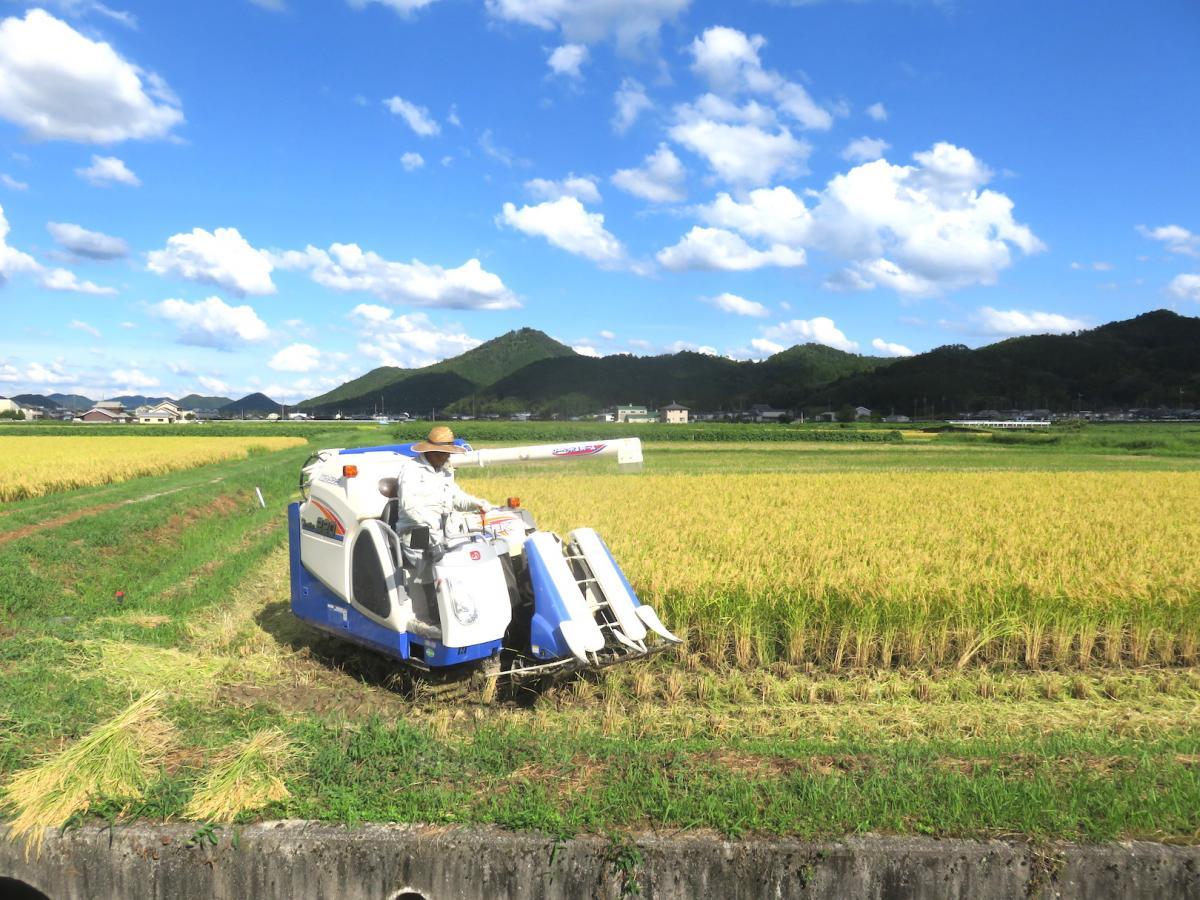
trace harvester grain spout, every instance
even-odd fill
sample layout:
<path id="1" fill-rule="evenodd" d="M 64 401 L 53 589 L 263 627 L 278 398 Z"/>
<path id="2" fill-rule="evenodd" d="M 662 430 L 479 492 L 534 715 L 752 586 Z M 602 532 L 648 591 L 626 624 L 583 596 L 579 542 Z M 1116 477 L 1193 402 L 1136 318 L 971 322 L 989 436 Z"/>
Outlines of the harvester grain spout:
<path id="1" fill-rule="evenodd" d="M 538 529 L 529 510 L 512 504 L 477 515 L 467 515 L 435 535 L 402 526 L 396 477 L 403 466 L 417 465 L 413 443 L 364 448 L 321 450 L 310 459 L 301 472 L 302 500 L 289 508 L 292 612 L 310 625 L 431 674 L 472 670 L 511 682 L 634 660 L 679 643 L 651 606 L 642 603 L 603 539 L 591 528 L 577 528 L 564 537 Z M 641 441 L 631 438 L 476 450 L 458 440 L 457 467 L 613 457 L 622 468 L 641 468 Z"/>

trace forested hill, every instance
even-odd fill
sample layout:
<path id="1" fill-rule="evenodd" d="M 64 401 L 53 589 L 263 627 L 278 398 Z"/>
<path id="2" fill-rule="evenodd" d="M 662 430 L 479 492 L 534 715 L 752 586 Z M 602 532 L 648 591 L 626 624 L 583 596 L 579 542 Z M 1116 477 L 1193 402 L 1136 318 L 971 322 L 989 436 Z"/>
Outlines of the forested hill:
<path id="1" fill-rule="evenodd" d="M 577 356 L 573 350 L 535 329 L 524 328 L 501 335 L 457 356 L 416 370 L 387 366 L 377 368 L 327 393 L 302 402 L 300 408 L 322 414 L 341 412 L 345 415 L 367 413 L 379 410 L 395 413 L 405 411 L 417 414 L 433 408 L 441 409 L 458 399 L 480 390 L 531 363 L 548 358 Z"/>
<path id="2" fill-rule="evenodd" d="M 928 409 L 947 414 L 986 409 L 1043 409 L 1066 411 L 1080 407 L 1087 409 L 1196 405 L 1200 399 L 1200 318 L 1183 316 L 1163 309 L 1073 334 L 1017 337 L 973 350 L 961 345 L 947 346 L 897 361 L 886 369 L 844 377 L 819 392 L 810 393 L 805 402 L 812 406 L 859 404 L 888 413 Z"/>

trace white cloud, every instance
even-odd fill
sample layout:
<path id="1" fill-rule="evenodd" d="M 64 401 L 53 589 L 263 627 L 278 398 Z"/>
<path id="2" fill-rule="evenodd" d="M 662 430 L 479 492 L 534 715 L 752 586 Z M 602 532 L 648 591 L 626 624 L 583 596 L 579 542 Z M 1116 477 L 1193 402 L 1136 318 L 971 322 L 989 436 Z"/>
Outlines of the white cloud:
<path id="1" fill-rule="evenodd" d="M 42 9 L 31 9 L 22 20 L 12 16 L 0 22 L 0 116 L 24 128 L 34 139 L 55 139 L 104 144 L 126 140 L 161 138 L 184 119 L 177 99 L 162 80 L 121 57 L 108 43 L 89 39 Z"/>
<path id="2" fill-rule="evenodd" d="M 131 393 L 135 391 L 159 386 L 160 382 L 157 378 L 147 375 L 137 368 L 113 370 L 110 374 L 111 383 L 117 387 L 119 393 Z"/>
<path id="3" fill-rule="evenodd" d="M 364 356 L 380 365 L 389 365 L 407 368 L 423 367 L 472 349 L 482 342 L 464 333 L 455 326 L 443 329 L 439 328 L 423 312 L 396 316 L 391 309 L 369 304 L 359 304 L 350 314 L 361 330 L 361 337 L 357 349 Z"/>
<path id="4" fill-rule="evenodd" d="M 24 380 L 29 383 L 37 385 L 58 385 L 70 383 L 76 380 L 75 376 L 66 372 L 60 362 L 53 362 L 49 368 L 40 363 L 34 362 L 28 366 L 24 375 Z"/>
<path id="5" fill-rule="evenodd" d="M 906 346 L 898 343 L 888 342 L 880 338 L 876 338 L 872 340 L 872 347 L 881 353 L 887 356 L 898 357 L 906 357 L 914 355 L 913 351 Z"/>
<path id="6" fill-rule="evenodd" d="M 818 343 L 848 352 L 855 352 L 858 348 L 858 343 L 849 340 L 836 326 L 833 320 L 827 317 L 815 317 L 808 320 L 797 319 L 784 322 L 763 329 L 763 335 L 772 341 L 786 341 L 793 345 L 803 340 Z"/>
<path id="7" fill-rule="evenodd" d="M 520 306 L 519 300 L 503 283 L 499 276 L 485 270 L 477 259 L 470 259 L 457 268 L 448 269 L 414 260 L 410 264 L 388 260 L 371 251 L 364 251 L 356 244 L 333 243 L 327 251 L 310 245 L 303 251 L 289 251 L 274 257 L 279 267 L 306 271 L 314 282 L 337 291 L 367 291 L 388 302 L 419 306 L 473 309 L 506 309 Z"/>
<path id="8" fill-rule="evenodd" d="M 525 182 L 524 187 L 534 199 L 552 201 L 565 197 L 573 197 L 584 203 L 599 203 L 602 199 L 593 176 L 577 176 L 572 173 L 565 178 L 557 181 L 540 178 L 531 179 Z"/>
<path id="9" fill-rule="evenodd" d="M 441 129 L 439 124 L 429 116 L 428 110 L 398 96 L 394 96 L 383 101 L 385 105 L 392 113 L 401 116 L 417 136 L 428 137 L 439 134 Z"/>
<path id="10" fill-rule="evenodd" d="M 81 331 L 91 335 L 96 338 L 101 338 L 102 334 L 98 329 L 86 322 L 79 320 L 71 320 L 67 326 L 68 328 Z"/>
<path id="11" fill-rule="evenodd" d="M 1060 314 L 1036 311 L 998 310 L 991 307 L 982 307 L 975 316 L 975 322 L 983 333 L 1006 336 L 1051 333 L 1063 333 L 1080 330 L 1087 327 L 1087 323 L 1081 319 L 1071 318 Z"/>
<path id="12" fill-rule="evenodd" d="M 1171 295 L 1180 299 L 1190 300 L 1200 302 L 1200 274 L 1187 274 L 1178 274 L 1168 285 L 1167 292 Z"/>
<path id="13" fill-rule="evenodd" d="M 1081 263 L 1077 261 L 1072 261 L 1069 267 L 1073 270 L 1079 270 L 1090 269 L 1095 271 L 1104 272 L 1111 271 L 1116 267 L 1112 264 L 1104 261 L 1098 261 L 1090 263 Z"/>
<path id="14" fill-rule="evenodd" d="M 91 155 L 92 164 L 88 167 L 75 169 L 76 174 L 89 183 L 97 187 L 105 187 L 115 184 L 122 184 L 133 187 L 141 186 L 141 181 L 126 165 L 122 160 L 116 157 L 108 157 L 96 155 Z"/>
<path id="15" fill-rule="evenodd" d="M 489 157 L 496 160 L 506 167 L 510 168 L 515 165 L 528 165 L 528 161 L 517 157 L 512 151 L 496 143 L 491 129 L 486 129 L 479 136 L 478 143 L 483 152 Z"/>
<path id="16" fill-rule="evenodd" d="M 707 300 L 711 304 L 723 311 L 741 316 L 754 317 L 765 317 L 769 314 L 767 308 L 762 304 L 731 293 L 725 292 Z"/>
<path id="17" fill-rule="evenodd" d="M 773 97 L 781 110 L 807 129 L 828 130 L 833 124 L 833 115 L 813 101 L 803 86 L 788 80 L 775 71 L 763 69 L 759 53 L 766 43 L 766 39 L 760 35 L 749 36 L 735 29 L 719 26 L 710 28 L 694 40 L 690 48 L 693 58 L 692 70 L 708 81 L 714 91 L 731 96 L 741 93 L 767 94 Z"/>
<path id="18" fill-rule="evenodd" d="M 230 388 L 227 383 L 217 378 L 203 375 L 198 375 L 197 379 L 202 389 L 206 391 L 211 395 L 218 396 L 226 395 Z"/>
<path id="19" fill-rule="evenodd" d="M 74 255 L 99 260 L 108 260 L 122 258 L 128 255 L 128 246 L 125 240 L 98 232 L 85 229 L 76 224 L 66 223 L 48 222 L 46 227 L 56 242 L 62 247 Z"/>
<path id="20" fill-rule="evenodd" d="M 564 76 L 574 79 L 582 78 L 581 66 L 587 61 L 589 54 L 588 48 L 580 44 L 564 44 L 551 51 L 546 63 L 555 75 Z"/>
<path id="21" fill-rule="evenodd" d="M 601 330 L 598 334 L 599 337 L 605 340 L 613 340 L 616 338 L 616 334 L 609 330 Z"/>
<path id="22" fill-rule="evenodd" d="M 513 203 L 505 203 L 497 222 L 514 228 L 526 234 L 543 237 L 552 244 L 570 253 L 582 256 L 604 266 L 613 267 L 623 263 L 625 252 L 619 240 L 604 228 L 604 215 L 590 212 L 575 197 L 565 196 L 556 200 L 517 209 Z"/>
<path id="23" fill-rule="evenodd" d="M 272 256 L 268 251 L 256 249 L 245 240 L 236 228 L 217 228 L 212 233 L 197 227 L 192 232 L 176 234 L 169 238 L 166 248 L 148 253 L 148 270 L 160 275 L 177 275 L 189 280 L 216 285 L 239 294 L 264 295 L 276 293 L 276 287 L 271 277 L 274 266 Z"/>
<path id="24" fill-rule="evenodd" d="M 740 107 L 724 104 L 717 98 L 709 100 L 702 99 L 696 103 L 679 105 L 676 109 L 676 123 L 668 130 L 672 139 L 705 159 L 719 177 L 731 183 L 749 186 L 763 185 L 781 176 L 789 177 L 804 174 L 811 147 L 806 141 L 795 138 L 785 126 L 770 130 L 763 125 L 771 119 L 770 111 L 753 103 Z M 735 118 L 743 121 L 728 121 Z"/>
<path id="25" fill-rule="evenodd" d="M 577 354 L 588 357 L 599 358 L 601 355 L 596 348 L 585 344 L 572 345 L 572 348 Z"/>
<path id="26" fill-rule="evenodd" d="M 21 272 L 39 272 L 42 268 L 33 257 L 8 245 L 7 238 L 10 228 L 2 207 L 0 207 L 0 285 L 4 284 L 12 275 Z"/>
<path id="27" fill-rule="evenodd" d="M 373 3 L 389 8 L 402 16 L 407 16 L 437 1 L 435 0 L 347 0 L 350 6 L 357 9 L 362 9 Z"/>
<path id="28" fill-rule="evenodd" d="M 250 305 L 229 306 L 217 296 L 192 303 L 178 299 L 167 299 L 149 308 L 153 314 L 175 325 L 178 331 L 177 339 L 180 343 L 229 351 L 239 344 L 266 340 L 271 332 Z"/>
<path id="29" fill-rule="evenodd" d="M 694 343 L 680 340 L 672 343 L 666 349 L 668 353 L 693 352 L 711 356 L 716 356 L 720 355 L 716 348 L 708 345 L 698 345 Z"/>
<path id="30" fill-rule="evenodd" d="M 656 42 L 662 22 L 675 17 L 689 6 L 691 0 L 639 0 L 636 4 L 625 0 L 485 0 L 490 14 L 500 19 L 523 23 L 545 30 L 560 30 L 567 40 L 587 45 L 613 36 L 622 52 L 631 53 Z"/>
<path id="31" fill-rule="evenodd" d="M 614 95 L 615 112 L 611 122 L 614 131 L 619 134 L 624 134 L 630 129 L 641 113 L 653 107 L 653 103 L 646 94 L 643 85 L 632 78 L 625 77 L 622 81 L 620 86 Z"/>
<path id="32" fill-rule="evenodd" d="M 788 348 L 786 346 L 764 338 L 753 338 L 750 342 L 753 349 L 768 356 L 776 354 Z"/>
<path id="33" fill-rule="evenodd" d="M 890 147 L 886 141 L 876 138 L 861 137 L 851 141 L 841 152 L 841 157 L 852 162 L 867 162 L 881 158 Z"/>
<path id="34" fill-rule="evenodd" d="M 665 143 L 660 143 L 656 151 L 645 158 L 641 167 L 618 170 L 610 179 L 615 186 L 631 194 L 656 203 L 678 202 L 686 198 L 684 183 L 686 174 L 683 165 Z"/>
<path id="35" fill-rule="evenodd" d="M 423 167 L 425 165 L 425 161 L 421 154 L 409 151 L 403 154 L 401 158 L 401 165 L 406 171 L 411 172 Z"/>
<path id="36" fill-rule="evenodd" d="M 867 115 L 873 120 L 877 122 L 882 122 L 887 120 L 888 114 L 884 104 L 880 102 L 876 102 L 866 108 Z"/>
<path id="37" fill-rule="evenodd" d="M 41 280 L 42 286 L 50 290 L 81 293 L 95 295 L 114 295 L 118 292 L 113 288 L 100 286 L 90 281 L 85 280 L 81 281 L 75 273 L 61 267 L 43 272 Z"/>
<path id="38" fill-rule="evenodd" d="M 26 191 L 29 187 L 28 183 L 20 181 L 5 173 L 0 173 L 0 183 L 10 189 L 17 191 Z"/>
<path id="39" fill-rule="evenodd" d="M 796 247 L 803 245 L 809 240 L 812 228 L 812 216 L 802 200 L 790 188 L 779 186 L 774 188 L 757 189 L 748 193 L 744 202 L 735 201 L 728 193 L 719 193 L 711 204 L 697 208 L 696 212 L 702 221 L 712 226 L 734 230 L 748 237 Z"/>
<path id="40" fill-rule="evenodd" d="M 1177 225 L 1169 225 L 1152 228 L 1140 225 L 1136 228 L 1144 237 L 1161 242 L 1165 245 L 1168 252 L 1184 255 L 1200 257 L 1200 234 L 1193 233 L 1187 229 Z"/>
<path id="41" fill-rule="evenodd" d="M 311 345 L 303 343 L 294 343 L 279 350 L 267 363 L 268 367 L 277 371 L 298 372 L 307 372 L 319 368 L 321 364 L 321 350 Z"/>
<path id="42" fill-rule="evenodd" d="M 804 265 L 805 261 L 804 249 L 793 249 L 778 243 L 765 251 L 754 249 L 739 235 L 727 230 L 695 226 L 675 245 L 664 249 L 657 254 L 657 259 L 665 268 L 675 271 L 692 269 L 707 270 L 746 271 L 772 265 L 788 267 Z"/>

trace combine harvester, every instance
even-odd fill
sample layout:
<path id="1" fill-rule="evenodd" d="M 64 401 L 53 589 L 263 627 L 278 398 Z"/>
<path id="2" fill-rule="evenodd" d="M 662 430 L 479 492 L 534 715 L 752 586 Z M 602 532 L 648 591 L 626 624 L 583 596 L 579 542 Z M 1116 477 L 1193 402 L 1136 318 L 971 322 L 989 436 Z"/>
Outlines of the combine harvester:
<path id="1" fill-rule="evenodd" d="M 514 498 L 485 514 L 456 515 L 441 535 L 425 527 L 397 532 L 399 467 L 416 455 L 412 443 L 365 448 L 320 450 L 307 460 L 300 479 L 302 501 L 289 505 L 291 608 L 296 616 L 317 629 L 377 651 L 423 673 L 425 685 L 481 690 L 482 698 L 490 701 L 500 680 L 509 686 L 545 683 L 546 678 L 642 658 L 679 642 L 649 605 L 641 604 L 602 538 L 591 528 L 577 528 L 565 538 L 537 529 L 531 514 Z M 620 467 L 641 469 L 641 441 L 629 439 L 477 450 L 457 439 L 466 452 L 453 460 L 456 468 L 533 461 L 616 457 Z"/>

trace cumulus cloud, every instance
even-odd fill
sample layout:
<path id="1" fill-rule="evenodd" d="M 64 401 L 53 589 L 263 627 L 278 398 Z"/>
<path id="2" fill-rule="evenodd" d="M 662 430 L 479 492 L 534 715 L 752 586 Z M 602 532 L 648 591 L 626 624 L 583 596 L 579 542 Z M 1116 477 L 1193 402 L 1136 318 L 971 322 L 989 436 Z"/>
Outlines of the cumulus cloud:
<path id="1" fill-rule="evenodd" d="M 197 379 L 202 389 L 209 392 L 211 395 L 222 396 L 231 390 L 230 386 L 225 382 L 215 377 L 203 375 L 198 375 Z"/>
<path id="2" fill-rule="evenodd" d="M 1172 296 L 1181 299 L 1200 302 L 1200 274 L 1178 274 L 1169 284 L 1166 291 Z"/>
<path id="3" fill-rule="evenodd" d="M 438 0 L 347 0 L 350 6 L 357 9 L 362 9 L 373 3 L 389 8 L 402 16 L 407 16 L 426 7 Z"/>
<path id="4" fill-rule="evenodd" d="M 74 330 L 78 330 L 86 333 L 96 338 L 101 338 L 102 336 L 100 331 L 89 323 L 79 320 L 72 320 L 68 323 L 67 327 Z"/>
<path id="5" fill-rule="evenodd" d="M 620 0 L 485 0 L 489 13 L 499 19 L 527 24 L 548 31 L 560 30 L 568 41 L 589 44 L 612 37 L 624 53 L 633 53 L 656 42 L 662 23 L 675 17 L 688 7 L 692 0 L 640 0 L 635 4 Z"/>
<path id="6" fill-rule="evenodd" d="M 628 193 L 655 203 L 681 202 L 686 196 L 684 184 L 686 173 L 681 162 L 665 143 L 660 143 L 656 151 L 646 157 L 640 167 L 618 170 L 610 179 L 615 186 Z"/>
<path id="7" fill-rule="evenodd" d="M 176 326 L 178 343 L 229 351 L 241 344 L 261 341 L 269 338 L 270 330 L 250 305 L 230 306 L 217 296 L 212 297 L 192 303 L 179 299 L 168 299 L 150 307 L 150 313 Z"/>
<path id="8" fill-rule="evenodd" d="M 425 161 L 421 154 L 414 152 L 405 152 L 401 158 L 401 165 L 406 171 L 411 172 L 423 167 L 425 165 Z"/>
<path id="9" fill-rule="evenodd" d="M 720 355 L 717 349 L 709 345 L 700 345 L 686 341 L 680 340 L 672 343 L 665 348 L 668 353 L 692 352 L 710 356 L 715 356 Z"/>
<path id="10" fill-rule="evenodd" d="M 23 18 L 9 17 L 0 22 L 0 116 L 15 123 L 35 139 L 107 144 L 128 140 L 162 138 L 184 119 L 177 99 L 161 78 L 124 59 L 107 43 L 90 39 L 42 9 L 31 9 Z"/>
<path id="11" fill-rule="evenodd" d="M 825 284 L 839 290 L 863 290 L 881 287 L 914 296 L 930 296 L 967 286 L 995 284 L 1001 271 L 1011 265 L 1014 249 L 1029 255 L 1045 248 L 1029 227 L 1014 220 L 1012 199 L 985 187 L 992 172 L 966 149 L 942 143 L 913 156 L 917 165 L 894 165 L 883 159 L 860 165 L 831 179 L 809 206 L 787 187 L 751 191 L 741 201 L 720 193 L 713 203 L 696 210 L 704 222 L 754 240 L 797 250 L 815 247 L 851 264 Z"/>
<path id="12" fill-rule="evenodd" d="M 118 292 L 113 288 L 100 286 L 88 280 L 80 280 L 74 272 L 61 268 L 43 271 L 41 282 L 43 287 L 55 291 L 72 292 L 95 295 L 113 295 Z"/>
<path id="13" fill-rule="evenodd" d="M 122 184 L 127 186 L 136 187 L 141 185 L 140 179 L 126 165 L 122 160 L 116 157 L 109 157 L 92 155 L 91 159 L 92 163 L 89 167 L 75 169 L 76 174 L 81 178 L 96 187 L 107 187 L 113 184 Z"/>
<path id="14" fill-rule="evenodd" d="M 779 177 L 792 177 L 807 172 L 806 162 L 813 148 L 807 142 L 794 137 L 788 128 L 774 124 L 774 115 L 770 110 L 752 102 L 739 107 L 707 94 L 694 103 L 679 105 L 675 111 L 675 124 L 668 130 L 672 140 L 704 158 L 719 177 L 728 182 L 749 187 L 763 185 Z"/>
<path id="15" fill-rule="evenodd" d="M 594 178 L 590 176 L 577 176 L 572 173 L 565 178 L 558 181 L 540 178 L 531 179 L 525 182 L 524 187 L 533 198 L 539 200 L 554 201 L 564 197 L 573 197 L 584 203 L 599 203 L 602 199 Z"/>
<path id="16" fill-rule="evenodd" d="M 581 67 L 587 61 L 589 54 L 588 48 L 580 44 L 565 44 L 553 49 L 548 55 L 547 64 L 555 75 L 576 79 L 582 79 Z"/>
<path id="17" fill-rule="evenodd" d="M 614 96 L 615 111 L 611 123 L 615 132 L 619 134 L 625 134 L 632 126 L 641 114 L 654 106 L 646 94 L 643 85 L 635 79 L 626 77 L 622 81 Z"/>
<path id="18" fill-rule="evenodd" d="M 605 340 L 613 340 L 616 338 L 616 334 L 609 330 L 601 330 L 598 334 L 598 336 Z"/>
<path id="19" fill-rule="evenodd" d="M 46 227 L 56 242 L 64 249 L 76 256 L 99 260 L 109 260 L 122 258 L 128 255 L 128 246 L 125 240 L 98 232 L 85 229 L 76 224 L 68 223 L 48 222 Z"/>
<path id="20" fill-rule="evenodd" d="M 293 343 L 275 353 L 267 364 L 269 368 L 279 371 L 296 372 L 307 372 L 319 368 L 321 364 L 321 352 L 317 347 L 304 343 Z"/>
<path id="21" fill-rule="evenodd" d="M 780 186 L 750 191 L 742 201 L 735 200 L 729 193 L 719 193 L 711 204 L 698 207 L 696 211 L 699 218 L 708 225 L 734 230 L 749 238 L 760 239 L 775 244 L 800 247 L 810 240 L 812 228 L 812 216 L 802 200 L 790 188 Z"/>
<path id="22" fill-rule="evenodd" d="M 750 246 L 739 234 L 726 230 L 695 226 L 678 243 L 659 252 L 656 258 L 664 267 L 673 271 L 698 270 L 747 271 L 771 265 L 789 267 L 805 265 L 805 253 L 803 249 L 794 249 L 778 243 L 765 250 L 758 250 Z"/>
<path id="23" fill-rule="evenodd" d="M 574 352 L 580 355 L 595 358 L 599 358 L 601 355 L 599 351 L 593 346 L 585 344 L 572 345 Z"/>
<path id="24" fill-rule="evenodd" d="M 768 311 L 763 304 L 747 299 L 735 294 L 726 292 L 706 300 L 711 304 L 722 311 L 741 316 L 754 317 L 764 317 L 768 316 Z"/>
<path id="25" fill-rule="evenodd" d="M 719 26 L 710 28 L 694 40 L 690 48 L 693 59 L 692 70 L 707 80 L 714 91 L 726 95 L 745 93 L 769 95 L 774 99 L 780 110 L 807 129 L 828 130 L 833 124 L 833 114 L 818 105 L 801 85 L 786 79 L 777 72 L 763 68 L 759 52 L 767 43 L 762 35 L 751 36 L 732 28 Z"/>
<path id="26" fill-rule="evenodd" d="M 914 355 L 913 351 L 906 346 L 898 343 L 888 342 L 880 338 L 874 338 L 871 343 L 873 348 L 885 356 L 900 357 L 906 357 Z"/>
<path id="27" fill-rule="evenodd" d="M 881 158 L 891 146 L 885 140 L 875 138 L 861 137 L 850 141 L 840 154 L 842 158 L 852 162 L 867 162 Z"/>
<path id="28" fill-rule="evenodd" d="M 1200 257 L 1200 234 L 1196 234 L 1183 227 L 1174 224 L 1150 228 L 1143 225 L 1137 226 L 1138 232 L 1147 238 L 1163 243 L 1168 251 L 1177 254 Z"/>
<path id="29" fill-rule="evenodd" d="M 440 125 L 430 117 L 428 110 L 398 96 L 394 96 L 383 101 L 386 107 L 394 114 L 400 116 L 417 135 L 423 137 L 435 136 L 441 132 Z"/>
<path id="30" fill-rule="evenodd" d="M 22 192 L 28 190 L 28 183 L 20 181 L 5 173 L 0 173 L 0 183 L 9 189 Z"/>
<path id="31" fill-rule="evenodd" d="M 457 325 L 439 329 L 425 313 L 396 314 L 391 309 L 372 304 L 359 304 L 350 314 L 351 320 L 360 327 L 361 335 L 357 349 L 365 357 L 379 364 L 411 368 L 423 367 L 464 352 L 480 345 L 481 341 L 466 334 Z"/>
<path id="32" fill-rule="evenodd" d="M 790 345 L 804 341 L 815 342 L 851 353 L 858 349 L 858 344 L 848 339 L 844 333 L 837 328 L 834 321 L 827 317 L 815 317 L 809 320 L 795 319 L 762 329 L 763 336 L 783 349 L 777 342 L 785 342 Z"/>
<path id="33" fill-rule="evenodd" d="M 882 122 L 887 120 L 888 114 L 884 104 L 880 102 L 876 102 L 866 108 L 867 115 L 873 120 L 877 122 Z"/>
<path id="34" fill-rule="evenodd" d="M 122 393 L 131 393 L 136 391 L 159 386 L 160 382 L 158 378 L 146 374 L 139 369 L 130 368 L 113 370 L 110 374 L 111 383 Z"/>
<path id="35" fill-rule="evenodd" d="M 337 291 L 366 291 L 388 302 L 419 306 L 470 309 L 506 309 L 520 306 L 519 300 L 504 284 L 500 277 L 483 269 L 478 259 L 472 258 L 456 268 L 448 269 L 414 259 L 408 263 L 388 260 L 371 251 L 365 251 L 357 244 L 333 243 L 327 251 L 310 245 L 303 251 L 290 251 L 277 255 L 274 259 L 281 268 L 305 271 L 314 282 Z"/>
<path id="36" fill-rule="evenodd" d="M 39 272 L 43 267 L 31 256 L 8 245 L 7 239 L 10 228 L 2 207 L 0 207 L 0 285 L 2 285 L 14 274 L 22 272 Z"/>
<path id="37" fill-rule="evenodd" d="M 542 237 L 552 244 L 572 254 L 582 256 L 604 267 L 616 267 L 624 261 L 625 251 L 619 240 L 604 228 L 604 214 L 589 212 L 577 198 L 565 195 L 557 200 L 517 209 L 513 203 L 505 203 L 497 220 L 498 224 L 506 225 L 529 235 Z"/>
<path id="38" fill-rule="evenodd" d="M 169 238 L 165 248 L 148 253 L 148 270 L 160 275 L 175 275 L 193 281 L 215 285 L 242 295 L 262 295 L 273 294 L 277 291 L 271 277 L 274 266 L 272 255 L 267 251 L 254 248 L 235 228 L 218 228 L 211 232 L 196 227 L 192 232 L 176 234 Z"/>
<path id="39" fill-rule="evenodd" d="M 1087 323 L 1083 320 L 1059 314 L 1038 311 L 998 310 L 991 307 L 984 307 L 979 309 L 974 319 L 976 325 L 985 334 L 1007 336 L 1050 333 L 1055 334 L 1077 331 L 1087 327 Z"/>

